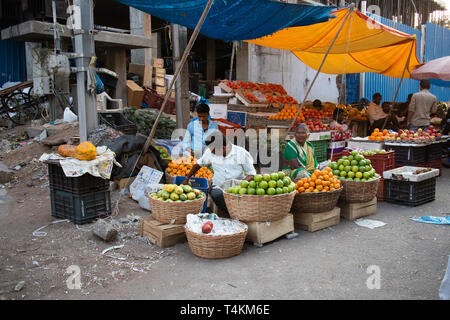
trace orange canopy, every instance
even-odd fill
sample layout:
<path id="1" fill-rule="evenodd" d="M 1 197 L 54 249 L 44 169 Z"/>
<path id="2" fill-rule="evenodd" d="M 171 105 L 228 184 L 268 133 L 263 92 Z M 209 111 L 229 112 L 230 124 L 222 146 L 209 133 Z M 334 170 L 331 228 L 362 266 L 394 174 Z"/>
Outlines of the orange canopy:
<path id="1" fill-rule="evenodd" d="M 417 45 L 416 36 L 407 34 L 381 24 L 356 10 L 348 17 L 322 68 L 322 73 L 333 74 L 356 73 L 372 72 L 401 79 L 411 48 L 413 50 L 407 70 L 404 78 L 410 78 L 410 72 L 420 65 L 417 56 Z M 334 12 L 335 18 L 323 23 L 308 26 L 287 28 L 279 31 L 269 36 L 247 41 L 259 45 L 278 49 L 289 50 L 308 66 L 318 70 L 324 58 L 326 53 L 348 14 L 350 9 L 342 9 Z"/>

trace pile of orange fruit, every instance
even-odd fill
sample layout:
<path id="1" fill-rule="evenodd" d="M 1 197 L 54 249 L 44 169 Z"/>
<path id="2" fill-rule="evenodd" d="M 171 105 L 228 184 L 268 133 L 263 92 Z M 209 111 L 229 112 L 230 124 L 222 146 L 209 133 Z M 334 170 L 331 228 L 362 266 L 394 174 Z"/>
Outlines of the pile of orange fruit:
<path id="1" fill-rule="evenodd" d="M 369 138 L 370 141 L 379 141 L 392 140 L 395 136 L 394 134 L 390 134 L 388 130 L 384 129 L 382 132 L 377 128 L 376 128 Z"/>
<path id="2" fill-rule="evenodd" d="M 187 176 L 195 163 L 196 165 L 196 159 L 192 156 L 183 158 L 171 161 L 168 165 L 167 172 L 169 174 L 172 176 Z M 201 178 L 212 179 L 213 175 L 212 171 L 205 167 L 201 167 L 193 177 Z"/>
<path id="3" fill-rule="evenodd" d="M 305 193 L 309 193 L 330 192 L 341 189 L 341 181 L 333 175 L 331 168 L 327 167 L 322 171 L 317 170 L 312 174 L 310 178 L 304 178 L 297 182 L 296 189 L 298 194 Z"/>
<path id="4" fill-rule="evenodd" d="M 267 117 L 271 120 L 291 120 L 295 119 L 295 117 L 299 109 L 299 107 L 295 105 L 285 105 L 283 109 L 275 115 L 271 116 Z M 300 113 L 297 119 L 300 119 L 300 121 L 305 120 L 304 115 L 303 117 L 303 112 L 300 112 Z"/>

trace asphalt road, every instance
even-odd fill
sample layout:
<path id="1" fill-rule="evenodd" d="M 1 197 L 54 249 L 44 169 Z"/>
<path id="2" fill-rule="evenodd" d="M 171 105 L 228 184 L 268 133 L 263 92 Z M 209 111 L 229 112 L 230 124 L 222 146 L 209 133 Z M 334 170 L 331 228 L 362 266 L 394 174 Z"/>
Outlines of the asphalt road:
<path id="1" fill-rule="evenodd" d="M 439 288 L 444 276 L 450 251 L 450 226 L 431 225 L 414 222 L 409 218 L 430 215 L 441 216 L 450 215 L 450 169 L 445 169 L 444 176 L 438 179 L 437 198 L 435 202 L 415 208 L 406 207 L 379 202 L 377 214 L 368 218 L 384 222 L 385 226 L 373 230 L 358 226 L 353 222 L 342 220 L 339 225 L 314 233 L 299 231 L 299 238 L 292 240 L 282 238 L 259 248 L 246 244 L 241 255 L 226 260 L 205 260 L 192 255 L 187 243 L 175 245 L 175 254 L 160 260 L 151 271 L 125 283 L 113 283 L 106 287 L 91 291 L 88 296 L 72 293 L 64 298 L 101 299 L 228 299 L 232 300 L 249 299 L 263 300 L 272 299 L 393 299 L 422 300 L 439 299 Z M 375 275 L 367 272 L 370 265 L 380 272 L 379 289 L 369 289 L 367 284 L 369 278 Z"/>

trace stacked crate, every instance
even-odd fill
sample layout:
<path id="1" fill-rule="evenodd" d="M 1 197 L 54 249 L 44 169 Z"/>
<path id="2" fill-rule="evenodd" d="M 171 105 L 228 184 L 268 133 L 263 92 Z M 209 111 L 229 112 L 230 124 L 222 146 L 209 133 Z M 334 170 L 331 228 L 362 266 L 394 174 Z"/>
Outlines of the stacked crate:
<path id="1" fill-rule="evenodd" d="M 153 80 L 156 92 L 160 95 L 165 95 L 167 91 L 166 80 L 165 78 L 166 74 L 166 70 L 164 67 L 164 59 L 157 58 L 153 58 L 152 63 L 153 69 L 153 73 L 154 77 Z"/>
<path id="2" fill-rule="evenodd" d="M 111 215 L 111 209 L 109 185 L 109 181 L 99 177 L 95 177 L 87 173 L 79 177 L 67 177 L 64 172 L 58 161 L 47 162 L 48 166 L 48 171 L 50 191 L 52 217 L 63 219 L 68 219 L 76 224 L 82 224 L 90 222 L 97 218 Z"/>

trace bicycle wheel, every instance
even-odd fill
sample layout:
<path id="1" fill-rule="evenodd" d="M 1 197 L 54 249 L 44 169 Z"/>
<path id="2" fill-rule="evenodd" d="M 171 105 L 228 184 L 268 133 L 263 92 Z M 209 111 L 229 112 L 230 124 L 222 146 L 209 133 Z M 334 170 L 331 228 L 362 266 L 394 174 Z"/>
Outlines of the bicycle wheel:
<path id="1" fill-rule="evenodd" d="M 14 92 L 2 98 L 3 114 L 8 118 L 14 123 L 20 125 L 25 125 L 28 121 L 35 120 L 39 113 L 38 105 L 31 95 L 27 93 L 21 92 Z"/>

